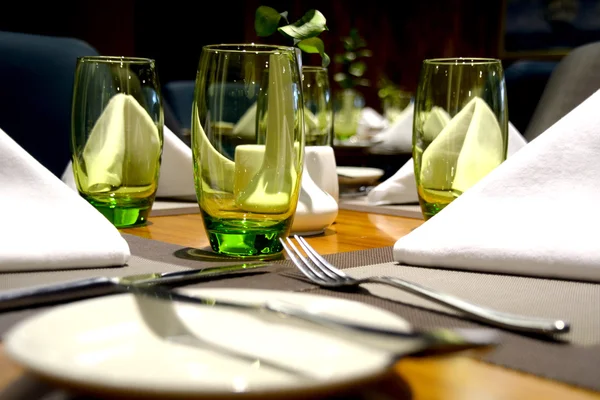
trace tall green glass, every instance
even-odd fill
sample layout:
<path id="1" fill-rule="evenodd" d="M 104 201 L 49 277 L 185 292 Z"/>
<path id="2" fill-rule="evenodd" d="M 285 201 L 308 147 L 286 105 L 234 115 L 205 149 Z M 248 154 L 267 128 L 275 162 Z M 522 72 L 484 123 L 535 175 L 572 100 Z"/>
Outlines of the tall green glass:
<path id="1" fill-rule="evenodd" d="M 75 180 L 79 193 L 118 228 L 144 224 L 147 220 L 156 195 L 163 145 L 163 109 L 159 82 L 153 59 L 98 56 L 78 58 L 76 67 L 72 105 L 71 153 Z"/>
<path id="2" fill-rule="evenodd" d="M 304 156 L 304 108 L 299 66 L 295 48 L 266 45 L 240 44 L 236 45 L 210 45 L 203 48 L 197 73 L 192 115 L 192 144 L 196 193 L 205 227 L 212 249 L 219 254 L 241 257 L 265 257 L 281 253 L 283 249 L 278 239 L 288 235 L 297 206 Z"/>
<path id="3" fill-rule="evenodd" d="M 302 73 L 303 93 L 305 109 L 305 142 L 306 146 L 314 146 L 333 145 L 333 106 L 329 81 L 328 69 L 320 66 L 302 66 Z"/>
<path id="4" fill-rule="evenodd" d="M 508 139 L 508 112 L 503 68 L 499 60 L 487 59 L 455 58 L 451 59 L 432 59 L 423 61 L 416 97 L 413 130 L 413 154 L 415 174 L 420 205 L 425 219 L 432 217 L 494 169 L 506 159 Z"/>

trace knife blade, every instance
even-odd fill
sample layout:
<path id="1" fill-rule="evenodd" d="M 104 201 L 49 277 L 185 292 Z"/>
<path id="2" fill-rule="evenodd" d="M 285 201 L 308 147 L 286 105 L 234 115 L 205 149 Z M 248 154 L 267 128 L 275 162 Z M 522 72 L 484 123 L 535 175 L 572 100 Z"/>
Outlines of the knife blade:
<path id="1" fill-rule="evenodd" d="M 195 282 L 200 282 L 227 276 L 255 274 L 265 272 L 257 269 L 272 265 L 266 262 L 247 262 L 224 266 L 212 267 L 201 269 L 192 269 L 170 272 L 159 272 L 131 275 L 120 277 L 111 277 L 101 276 L 62 282 L 54 284 L 34 286 L 21 289 L 0 292 L 0 312 L 12 311 L 25 308 L 30 308 L 112 294 L 123 293 L 129 291 L 131 287 L 160 285 L 175 286 Z"/>
<path id="2" fill-rule="evenodd" d="M 460 329 L 438 328 L 427 330 L 386 328 L 315 311 L 289 302 L 276 299 L 261 301 L 218 299 L 212 297 L 186 293 L 161 286 L 136 286 L 131 288 L 130 292 L 139 298 L 151 301 L 169 302 L 173 304 L 180 302 L 203 306 L 231 308 L 271 314 L 277 316 L 297 319 L 317 325 L 365 344 L 386 350 L 400 357 L 408 355 L 415 357 L 446 354 L 468 350 L 493 348 L 500 343 L 498 330 L 487 328 L 464 328 Z M 190 335 L 183 327 L 176 312 L 172 309 L 150 306 L 144 309 L 144 302 L 139 302 L 145 322 L 157 335 L 167 338 L 167 331 L 173 336 Z"/>

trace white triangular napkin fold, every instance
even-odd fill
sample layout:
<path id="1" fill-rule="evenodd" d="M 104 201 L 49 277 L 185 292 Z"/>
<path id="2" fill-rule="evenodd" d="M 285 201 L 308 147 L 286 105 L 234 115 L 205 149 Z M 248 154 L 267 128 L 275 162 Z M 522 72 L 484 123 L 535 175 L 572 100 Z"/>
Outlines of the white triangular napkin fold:
<path id="1" fill-rule="evenodd" d="M 4 132 L 0 129 L 0 185 L 2 192 L 0 199 L 0 219 L 2 226 L 0 233 L 0 271 L 50 270 L 120 266 L 125 265 L 130 256 L 130 251 L 127 243 L 114 226 L 85 200 L 70 189 L 15 142 Z"/>
<path id="2" fill-rule="evenodd" d="M 391 177 L 374 188 L 368 193 L 367 200 L 370 205 L 402 204 L 417 203 L 418 197 L 414 172 L 414 160 L 411 158 Z M 527 144 L 523 137 L 513 125 L 509 122 L 508 149 L 508 157 L 510 157 Z"/>
<path id="3" fill-rule="evenodd" d="M 403 110 L 402 110 L 395 120 L 394 123 L 381 132 L 374 136 L 373 140 L 376 144 L 370 148 L 373 153 L 393 153 L 397 152 L 404 153 L 410 153 L 412 150 L 412 131 L 414 112 L 414 105 L 412 103 Z"/>
<path id="4" fill-rule="evenodd" d="M 191 148 L 175 135 L 170 129 L 165 126 L 163 131 L 164 137 L 163 151 L 159 181 L 157 191 L 157 198 L 187 198 L 195 199 L 195 193 L 193 171 L 193 161 Z M 70 188 L 76 190 L 76 185 L 73 173 L 72 164 L 70 161 L 61 178 Z"/>
<path id="5" fill-rule="evenodd" d="M 592 229 L 600 223 L 600 214 L 593 210 L 594 200 L 600 197 L 600 187 L 597 183 L 600 175 L 600 141 L 599 90 L 541 135 L 511 157 L 443 210 L 414 231 L 398 240 L 394 247 L 394 260 L 412 265 L 570 279 L 600 281 L 600 247 Z M 584 217 L 573 214 L 573 209 L 579 209 Z"/>
<path id="6" fill-rule="evenodd" d="M 356 136 L 362 138 L 369 139 L 378 134 L 389 126 L 389 122 L 386 118 L 371 107 L 365 107 L 361 110 L 357 125 Z"/>
<path id="7" fill-rule="evenodd" d="M 155 166 L 161 150 L 159 132 L 156 125 L 150 116 L 132 95 L 120 93 L 111 98 L 101 115 L 95 123 L 83 150 L 82 156 L 86 166 L 87 175 L 81 179 L 81 184 L 86 186 L 85 191 L 103 191 L 107 188 L 131 184 L 151 184 L 155 177 L 156 169 L 147 166 Z"/>
<path id="8" fill-rule="evenodd" d="M 484 176 L 502 163 L 504 156 L 504 143 L 500 126 L 493 112 L 484 100 L 478 97 L 473 97 L 443 128 L 440 133 L 432 132 L 431 138 L 425 138 L 431 144 L 422 152 L 422 167 L 420 173 L 420 180 L 424 188 L 451 188 L 455 191 L 461 193 L 466 191 Z M 431 134 L 425 130 L 424 136 Z M 452 173 L 439 173 L 445 170 Z"/>

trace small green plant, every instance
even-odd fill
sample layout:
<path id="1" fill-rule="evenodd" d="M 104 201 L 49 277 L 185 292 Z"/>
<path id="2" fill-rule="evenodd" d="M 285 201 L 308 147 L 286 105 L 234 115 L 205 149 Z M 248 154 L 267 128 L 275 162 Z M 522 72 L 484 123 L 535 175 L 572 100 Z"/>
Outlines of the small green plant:
<path id="1" fill-rule="evenodd" d="M 291 24 L 289 24 L 287 11 L 280 13 L 271 7 L 265 6 L 261 6 L 256 10 L 255 17 L 255 30 L 258 36 L 265 37 L 269 36 L 278 31 L 287 38 L 293 40 L 293 44 L 306 53 L 320 54 L 323 67 L 327 67 L 330 62 L 330 58 L 325 52 L 323 41 L 317 37 L 320 33 L 328 29 L 326 25 L 326 20 L 322 13 L 317 10 L 309 10 L 302 18 Z M 286 25 L 280 26 L 283 20 Z"/>
<path id="2" fill-rule="evenodd" d="M 336 55 L 334 59 L 336 63 L 341 64 L 343 71 L 335 74 L 333 79 L 344 89 L 350 89 L 359 86 L 370 87 L 370 81 L 363 77 L 367 69 L 367 64 L 362 60 L 372 56 L 372 51 L 367 48 L 367 43 L 359 34 L 357 29 L 351 29 L 349 36 L 341 38 L 344 46 L 344 53 Z"/>

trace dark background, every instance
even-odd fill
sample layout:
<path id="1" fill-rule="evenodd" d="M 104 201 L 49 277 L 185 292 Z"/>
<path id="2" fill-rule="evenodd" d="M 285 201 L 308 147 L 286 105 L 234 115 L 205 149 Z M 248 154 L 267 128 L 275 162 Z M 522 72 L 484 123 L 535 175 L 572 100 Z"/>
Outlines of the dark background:
<path id="1" fill-rule="evenodd" d="M 340 37 L 348 35 L 351 28 L 357 28 L 374 54 L 368 61 L 365 77 L 370 79 L 372 86 L 361 90 L 369 106 L 379 109 L 380 103 L 377 94 L 377 80 L 384 75 L 408 91 L 415 91 L 421 60 L 432 57 L 471 56 L 498 57 L 503 0 L 413 0 L 409 1 L 371 0 L 362 1 L 336 0 L 327 1 L 301 0 L 260 1 L 256 0 L 195 1 L 165 0 L 160 2 L 135 0 L 107 0 L 103 1 L 61 1 L 36 4 L 28 2 L 12 3 L 10 9 L 4 7 L 0 15 L 0 30 L 75 37 L 87 41 L 103 55 L 139 56 L 155 58 L 162 85 L 169 81 L 194 79 L 202 45 L 217 43 L 254 42 L 287 44 L 281 35 L 261 39 L 254 33 L 254 14 L 259 5 L 268 5 L 280 11 L 288 10 L 290 21 L 295 21 L 311 8 L 317 9 L 325 15 L 329 30 L 319 35 L 325 43 L 326 52 L 332 57 L 343 50 Z M 304 64 L 320 64 L 319 56 L 304 57 Z M 340 69 L 333 61 L 329 68 L 332 75 Z M 334 92 L 339 88 L 333 83 Z"/>

